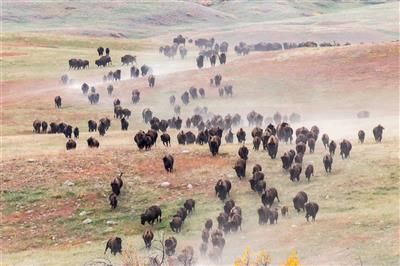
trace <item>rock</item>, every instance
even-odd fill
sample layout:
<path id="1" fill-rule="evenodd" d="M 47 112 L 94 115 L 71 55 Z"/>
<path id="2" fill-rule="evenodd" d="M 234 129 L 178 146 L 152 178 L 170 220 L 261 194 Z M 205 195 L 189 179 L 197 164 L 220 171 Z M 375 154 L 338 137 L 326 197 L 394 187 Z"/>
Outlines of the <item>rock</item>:
<path id="1" fill-rule="evenodd" d="M 88 218 L 86 219 L 81 223 L 85 224 L 89 224 L 92 223 L 92 220 Z"/>
<path id="2" fill-rule="evenodd" d="M 27 162 L 30 163 L 36 162 L 36 160 L 34 159 L 28 159 Z"/>
<path id="3" fill-rule="evenodd" d="M 188 184 L 187 187 L 189 190 L 193 189 L 193 188 L 192 184 Z"/>
<path id="4" fill-rule="evenodd" d="M 115 225 L 119 223 L 115 221 L 110 220 L 105 222 L 107 223 L 105 224 L 110 225 Z"/>
<path id="5" fill-rule="evenodd" d="M 326 195 L 325 199 L 328 200 L 329 199 L 329 195 Z"/>
<path id="6" fill-rule="evenodd" d="M 191 152 L 188 150 L 184 150 L 180 153 L 187 154 Z"/>
<path id="7" fill-rule="evenodd" d="M 161 187 L 166 188 L 170 186 L 170 183 L 166 181 L 167 182 L 162 182 L 160 185 Z"/>
<path id="8" fill-rule="evenodd" d="M 74 186 L 74 183 L 72 181 L 66 180 L 68 181 L 65 181 L 63 185 L 66 186 Z"/>
<path id="9" fill-rule="evenodd" d="M 79 213 L 79 216 L 83 216 L 87 215 L 87 212 L 85 211 L 83 211 Z"/>

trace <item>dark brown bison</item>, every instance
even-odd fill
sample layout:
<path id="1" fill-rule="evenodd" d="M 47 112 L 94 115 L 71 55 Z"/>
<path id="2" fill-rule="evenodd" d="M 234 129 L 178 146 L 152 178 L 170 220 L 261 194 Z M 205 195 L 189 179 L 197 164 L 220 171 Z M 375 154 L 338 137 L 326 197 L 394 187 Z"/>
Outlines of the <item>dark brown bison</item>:
<path id="1" fill-rule="evenodd" d="M 279 203 L 280 202 L 276 188 L 272 187 L 270 187 L 262 194 L 261 199 L 262 202 L 264 206 L 271 206 L 273 203 L 276 197 Z"/>
<path id="2" fill-rule="evenodd" d="M 38 133 L 42 132 L 41 131 L 42 122 L 39 120 L 34 120 L 33 125 L 33 132 Z"/>
<path id="3" fill-rule="evenodd" d="M 177 240 L 172 236 L 171 236 L 164 241 L 165 251 L 167 256 L 171 256 L 175 254 L 175 250 L 177 245 Z"/>
<path id="4" fill-rule="evenodd" d="M 257 164 L 253 166 L 252 174 L 254 174 L 256 172 L 261 172 L 262 170 L 262 169 L 261 165 Z"/>
<path id="5" fill-rule="evenodd" d="M 125 55 L 121 57 L 121 61 L 122 65 L 126 65 L 133 64 L 135 62 L 136 64 L 136 56 L 133 56 L 128 54 L 126 55 Z"/>
<path id="6" fill-rule="evenodd" d="M 42 121 L 41 125 L 42 127 L 42 133 L 46 133 L 47 131 L 48 125 L 46 121 Z"/>
<path id="7" fill-rule="evenodd" d="M 322 136 L 322 141 L 325 148 L 326 149 L 329 145 L 329 138 L 328 134 L 324 133 Z"/>
<path id="8" fill-rule="evenodd" d="M 359 143 L 363 144 L 365 139 L 365 132 L 363 130 L 359 130 L 358 133 L 358 135 Z"/>
<path id="9" fill-rule="evenodd" d="M 262 140 L 260 139 L 262 138 L 257 136 L 253 138 L 253 149 L 257 151 L 258 151 Z"/>
<path id="10" fill-rule="evenodd" d="M 266 215 L 269 220 L 270 224 L 277 224 L 278 216 L 279 216 L 278 213 L 277 208 L 276 208 L 273 210 L 272 211 L 269 207 L 265 207 L 266 213 Z"/>
<path id="11" fill-rule="evenodd" d="M 111 96 L 113 92 L 114 89 L 113 84 L 112 86 L 111 84 L 107 86 L 107 92 L 109 96 Z"/>
<path id="12" fill-rule="evenodd" d="M 172 219 L 170 223 L 170 227 L 173 232 L 179 233 L 181 231 L 181 227 L 183 223 L 183 221 L 181 217 L 176 215 L 172 218 Z"/>
<path id="13" fill-rule="evenodd" d="M 205 228 L 202 230 L 202 240 L 203 242 L 208 243 L 208 242 L 210 235 L 209 229 Z"/>
<path id="14" fill-rule="evenodd" d="M 313 176 L 314 176 L 314 168 L 312 164 L 310 164 L 306 167 L 305 174 L 305 175 L 308 181 L 310 181 L 310 177 Z"/>
<path id="15" fill-rule="evenodd" d="M 246 140 L 246 132 L 241 128 L 240 128 L 236 135 L 239 143 L 245 142 Z"/>
<path id="16" fill-rule="evenodd" d="M 140 150 L 144 149 L 147 145 L 148 139 L 144 131 L 141 130 L 135 134 L 134 139 L 135 142 Z"/>
<path id="17" fill-rule="evenodd" d="M 283 206 L 281 209 L 281 214 L 283 217 L 287 215 L 288 213 L 288 206 Z"/>
<path id="18" fill-rule="evenodd" d="M 289 169 L 291 165 L 291 161 L 290 154 L 287 152 L 285 152 L 281 157 L 282 164 L 282 168 L 286 170 L 288 170 Z M 292 160 L 293 162 L 293 157 Z"/>
<path id="19" fill-rule="evenodd" d="M 109 202 L 111 206 L 112 209 L 115 209 L 116 208 L 118 203 L 117 196 L 115 193 L 111 193 L 109 197 Z"/>
<path id="20" fill-rule="evenodd" d="M 248 158 L 249 151 L 247 147 L 243 145 L 243 146 L 239 148 L 238 153 L 239 157 L 244 160 L 247 160 Z"/>
<path id="21" fill-rule="evenodd" d="M 155 76 L 154 75 L 150 75 L 148 78 L 148 83 L 150 88 L 153 88 L 155 85 Z"/>
<path id="22" fill-rule="evenodd" d="M 187 144 L 186 143 L 186 133 L 185 135 L 184 131 L 182 131 L 178 133 L 177 136 L 178 144 L 183 145 Z"/>
<path id="23" fill-rule="evenodd" d="M 196 59 L 196 63 L 198 68 L 201 69 L 204 65 L 204 57 L 203 55 L 199 55 Z"/>
<path id="24" fill-rule="evenodd" d="M 212 229 L 213 223 L 212 219 L 207 219 L 205 223 L 205 229 L 210 230 Z"/>
<path id="25" fill-rule="evenodd" d="M 296 138 L 295 143 L 297 144 L 302 143 L 306 143 L 307 141 L 307 136 L 303 134 L 299 134 Z"/>
<path id="26" fill-rule="evenodd" d="M 381 142 L 382 140 L 382 136 L 384 128 L 385 127 L 382 127 L 379 123 L 379 125 L 373 128 L 373 134 L 376 142 Z"/>
<path id="27" fill-rule="evenodd" d="M 188 105 L 189 103 L 189 94 L 186 90 L 181 96 L 181 99 L 184 105 Z"/>
<path id="28" fill-rule="evenodd" d="M 168 133 L 164 132 L 165 133 L 162 133 L 160 137 L 162 142 L 164 146 L 168 146 L 172 145 L 170 143 L 170 135 Z"/>
<path id="29" fill-rule="evenodd" d="M 218 229 L 223 229 L 227 223 L 228 221 L 229 215 L 226 213 L 225 212 L 221 212 L 216 219 L 217 219 L 218 225 Z"/>
<path id="30" fill-rule="evenodd" d="M 76 149 L 76 145 L 77 145 L 75 141 L 72 139 L 68 139 L 66 143 L 66 148 L 67 150 Z"/>
<path id="31" fill-rule="evenodd" d="M 299 153 L 305 154 L 306 148 L 306 147 L 305 143 L 301 142 L 297 144 L 296 147 L 296 152 Z"/>
<path id="32" fill-rule="evenodd" d="M 309 221 L 309 217 L 312 217 L 312 221 L 315 221 L 315 218 L 318 212 L 319 208 L 318 204 L 313 202 L 310 202 L 305 205 L 306 213 L 305 218 L 306 216 L 307 221 Z"/>
<path id="33" fill-rule="evenodd" d="M 145 210 L 145 212 L 141 214 L 141 223 L 143 226 L 147 222 L 152 225 L 153 225 L 155 221 L 161 222 L 162 220 L 162 212 L 159 206 L 154 205 Z"/>
<path id="34" fill-rule="evenodd" d="M 142 116 L 143 120 L 146 124 L 150 122 L 150 121 L 153 117 L 153 113 L 152 112 L 149 108 L 145 108 L 142 112 Z"/>
<path id="35" fill-rule="evenodd" d="M 329 145 L 329 151 L 330 155 L 334 155 L 335 153 L 336 148 L 337 146 L 335 142 L 335 141 L 332 140 Z"/>
<path id="36" fill-rule="evenodd" d="M 308 141 L 307 141 L 310 153 L 314 153 L 315 149 L 315 139 L 313 138 L 309 138 Z"/>
<path id="37" fill-rule="evenodd" d="M 172 94 L 169 98 L 169 102 L 171 106 L 174 106 L 175 105 L 176 97 L 173 95 Z"/>
<path id="38" fill-rule="evenodd" d="M 102 56 L 104 52 L 104 48 L 102 47 L 98 47 L 97 50 L 99 56 Z"/>
<path id="39" fill-rule="evenodd" d="M 209 139 L 208 144 L 209 142 L 209 147 L 210 151 L 214 157 L 217 153 L 218 155 L 220 145 L 221 143 L 221 138 L 218 136 L 210 136 Z"/>
<path id="40" fill-rule="evenodd" d="M 111 251 L 111 255 L 112 253 L 114 256 L 118 253 L 122 253 L 122 242 L 121 238 L 117 237 L 112 237 L 114 238 L 111 238 L 107 241 L 106 246 L 104 253 L 105 255 L 108 249 L 112 250 Z"/>
<path id="41" fill-rule="evenodd" d="M 233 168 L 236 172 L 238 178 L 241 179 L 245 177 L 246 167 L 246 161 L 243 159 L 238 159 Z"/>
<path id="42" fill-rule="evenodd" d="M 257 136 L 261 138 L 263 134 L 263 129 L 261 129 L 261 128 L 257 126 L 257 127 L 254 128 L 251 133 L 251 136 L 254 138 Z"/>
<path id="43" fill-rule="evenodd" d="M 268 222 L 268 218 L 266 208 L 265 206 L 261 206 L 261 207 L 257 209 L 257 211 L 259 219 L 259 225 L 266 224 Z"/>
<path id="44" fill-rule="evenodd" d="M 62 100 L 60 96 L 56 96 L 54 99 L 56 109 L 57 108 L 61 108 L 62 102 Z"/>
<path id="45" fill-rule="evenodd" d="M 121 174 L 115 178 L 114 179 L 111 183 L 111 185 L 110 183 L 113 193 L 115 193 L 117 196 L 120 195 L 120 191 L 123 185 L 123 182 L 122 177 L 123 173 L 119 173 Z"/>
<path id="46" fill-rule="evenodd" d="M 172 155 L 168 154 L 169 155 L 165 155 L 163 158 L 164 167 L 167 172 L 171 172 L 173 171 L 174 159 Z"/>
<path id="47" fill-rule="evenodd" d="M 260 195 L 265 191 L 266 187 L 266 183 L 264 180 L 264 173 L 260 171 L 258 171 L 254 173 L 252 178 L 249 180 L 251 189 L 256 192 Z"/>
<path id="48" fill-rule="evenodd" d="M 286 143 L 290 142 L 291 143 L 293 139 L 293 130 L 289 125 L 288 123 L 284 122 L 281 123 L 277 125 L 276 134 L 278 138 L 280 141 L 282 140 Z"/>
<path id="49" fill-rule="evenodd" d="M 99 143 L 98 140 L 97 140 L 93 137 L 89 137 L 87 140 L 88 147 L 91 148 L 97 148 L 99 147 Z"/>
<path id="50" fill-rule="evenodd" d="M 145 247 L 149 249 L 150 248 L 151 248 L 152 241 L 154 237 L 154 234 L 151 229 L 146 229 L 143 234 L 142 237 L 144 241 L 145 245 Z"/>
<path id="51" fill-rule="evenodd" d="M 189 131 L 185 133 L 186 137 L 186 144 L 194 144 L 196 140 L 196 136 L 190 131 Z"/>
<path id="52" fill-rule="evenodd" d="M 223 201 L 225 200 L 230 191 L 232 186 L 230 181 L 229 180 L 225 180 L 219 179 L 221 180 L 218 180 L 215 186 L 215 192 L 219 199 Z"/>
<path id="53" fill-rule="evenodd" d="M 221 65 L 226 63 L 226 54 L 225 53 L 221 53 L 219 56 L 219 60 Z"/>
<path id="54" fill-rule="evenodd" d="M 234 200 L 230 199 L 231 200 L 227 200 L 224 204 L 224 212 L 229 215 L 231 211 L 235 206 L 235 204 Z"/>
<path id="55" fill-rule="evenodd" d="M 192 212 L 195 208 L 195 200 L 191 199 L 187 199 L 189 200 L 186 200 L 184 204 L 184 207 L 188 212 L 190 215 Z"/>
<path id="56" fill-rule="evenodd" d="M 129 123 L 124 117 L 120 120 L 121 124 L 121 130 L 123 131 L 127 131 L 129 126 Z"/>
<path id="57" fill-rule="evenodd" d="M 297 212 L 300 212 L 301 208 L 304 212 L 304 205 L 308 202 L 308 198 L 307 194 L 303 191 L 299 191 L 293 199 L 293 203 L 294 207 Z"/>
<path id="58" fill-rule="evenodd" d="M 88 123 L 88 131 L 90 132 L 97 131 L 97 122 L 96 122 L 93 120 L 89 120 Z"/>
<path id="59" fill-rule="evenodd" d="M 272 158 L 270 159 L 275 159 L 278 151 L 278 145 L 279 143 L 278 138 L 272 135 L 272 136 L 269 137 L 266 147 L 269 155 Z"/>
<path id="60" fill-rule="evenodd" d="M 323 162 L 326 172 L 331 172 L 331 171 L 333 160 L 332 156 L 330 154 L 326 154 L 323 158 Z"/>
<path id="61" fill-rule="evenodd" d="M 352 145 L 349 141 L 344 139 L 340 144 L 340 154 L 342 157 L 342 159 L 348 158 L 350 154 L 351 148 L 352 150 Z"/>
<path id="62" fill-rule="evenodd" d="M 294 160 L 295 163 L 302 165 L 303 161 L 304 154 L 303 153 L 299 153 L 295 155 Z"/>
<path id="63" fill-rule="evenodd" d="M 296 163 L 296 164 L 291 167 L 289 171 L 290 176 L 290 180 L 294 182 L 296 179 L 299 183 L 300 179 L 300 175 L 302 170 L 302 168 L 301 164 Z"/>
<path id="64" fill-rule="evenodd" d="M 319 133 L 320 132 L 318 127 L 315 125 L 311 127 L 310 131 L 313 133 L 315 141 L 318 139 Z"/>
<path id="65" fill-rule="evenodd" d="M 76 138 L 79 138 L 79 132 L 80 134 L 79 129 L 78 127 L 75 127 L 73 131 L 74 137 L 74 138 L 78 139 Z"/>
<path id="66" fill-rule="evenodd" d="M 199 88 L 199 93 L 202 99 L 203 98 L 205 97 L 205 92 L 204 88 Z"/>
<path id="67" fill-rule="evenodd" d="M 301 127 L 295 130 L 297 131 L 295 131 L 296 137 L 301 134 L 305 135 L 306 136 L 309 131 L 306 127 L 302 126 L 304 127 Z"/>

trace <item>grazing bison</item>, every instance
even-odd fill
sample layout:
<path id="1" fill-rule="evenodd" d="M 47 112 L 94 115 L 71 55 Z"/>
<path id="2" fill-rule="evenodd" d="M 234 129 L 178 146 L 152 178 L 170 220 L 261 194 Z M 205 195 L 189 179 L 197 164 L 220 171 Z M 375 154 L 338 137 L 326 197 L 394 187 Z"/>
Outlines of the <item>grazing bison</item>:
<path id="1" fill-rule="evenodd" d="M 126 55 L 125 55 L 121 57 L 121 61 L 122 65 L 126 65 L 133 64 L 135 62 L 136 64 L 136 56 L 133 56 L 128 54 Z"/>
<path id="2" fill-rule="evenodd" d="M 332 156 L 330 154 L 326 154 L 323 158 L 323 162 L 326 172 L 331 172 L 331 171 L 333 160 Z"/>
<path id="3" fill-rule="evenodd" d="M 147 222 L 152 225 L 153 225 L 155 221 L 161 222 L 162 220 L 162 212 L 159 206 L 154 205 L 145 210 L 145 212 L 141 214 L 141 223 L 143 226 Z"/>
<path id="4" fill-rule="evenodd" d="M 186 200 L 184 204 L 184 207 L 188 212 L 190 215 L 192 212 L 195 208 L 195 200 L 191 199 L 187 199 L 189 200 Z"/>
<path id="5" fill-rule="evenodd" d="M 96 138 L 91 137 L 90 136 L 87 140 L 88 147 L 91 148 L 97 148 L 99 147 L 99 143 L 98 140 L 94 139 Z"/>
<path id="6" fill-rule="evenodd" d="M 109 202 L 111 206 L 112 209 L 115 209 L 116 208 L 118 203 L 117 196 L 115 193 L 111 193 L 109 197 Z"/>
<path id="7" fill-rule="evenodd" d="M 147 249 L 151 248 L 152 241 L 154 237 L 154 234 L 151 229 L 146 229 L 143 234 L 142 237 L 144 241 L 145 245 L 145 246 Z"/>
<path id="8" fill-rule="evenodd" d="M 172 172 L 174 163 L 174 159 L 173 156 L 168 154 L 167 156 L 166 154 L 163 158 L 164 167 L 167 172 Z"/>
<path id="9" fill-rule="evenodd" d="M 148 77 L 148 83 L 150 88 L 154 87 L 155 85 L 155 76 L 151 75 Z"/>
<path id="10" fill-rule="evenodd" d="M 215 192 L 219 199 L 223 201 L 225 200 L 231 189 L 231 183 L 229 180 L 225 180 L 219 179 L 221 180 L 218 180 L 215 186 Z"/>
<path id="11" fill-rule="evenodd" d="M 310 177 L 313 176 L 314 176 L 314 168 L 312 164 L 310 164 L 306 167 L 305 174 L 305 175 L 308 180 L 309 181 L 310 181 Z"/>
<path id="12" fill-rule="evenodd" d="M 114 256 L 118 253 L 122 253 L 122 242 L 121 238 L 117 237 L 112 237 L 114 238 L 110 238 L 107 243 L 106 246 L 104 253 L 105 255 L 108 249 L 110 249 L 111 250 L 111 254 L 115 255 Z"/>
<path id="13" fill-rule="evenodd" d="M 170 143 L 170 136 L 169 134 L 164 132 L 160 137 L 162 142 L 164 146 L 168 146 L 172 145 Z"/>
<path id="14" fill-rule="evenodd" d="M 233 168 L 236 172 L 238 178 L 241 179 L 245 177 L 246 167 L 246 161 L 242 159 L 238 159 Z"/>
<path id="15" fill-rule="evenodd" d="M 300 179 L 300 173 L 301 175 L 302 168 L 301 164 L 297 163 L 291 167 L 289 171 L 290 176 L 290 180 L 294 182 L 296 179 L 299 183 Z"/>
<path id="16" fill-rule="evenodd" d="M 57 108 L 61 108 L 62 102 L 62 100 L 60 96 L 56 96 L 54 99 L 56 109 Z"/>
<path id="17" fill-rule="evenodd" d="M 365 139 L 365 132 L 363 130 L 359 130 L 358 133 L 358 135 L 359 143 L 363 144 Z"/>
<path id="18" fill-rule="evenodd" d="M 76 149 L 76 145 L 77 145 L 75 141 L 72 139 L 68 139 L 66 143 L 66 148 L 67 150 Z"/>
<path id="19" fill-rule="evenodd" d="M 352 145 L 349 141 L 344 139 L 340 144 L 340 154 L 342 157 L 342 159 L 348 158 L 351 150 L 352 149 Z"/>
<path id="20" fill-rule="evenodd" d="M 278 194 L 277 190 L 273 187 L 270 187 L 272 188 L 268 188 L 263 194 L 262 193 L 261 200 L 264 206 L 271 206 L 273 203 L 276 197 L 279 203 L 280 201 L 278 195 Z"/>
<path id="21" fill-rule="evenodd" d="M 325 148 L 326 149 L 329 145 L 329 138 L 328 134 L 324 133 L 322 136 L 322 141 Z"/>
<path id="22" fill-rule="evenodd" d="M 376 142 L 381 142 L 382 140 L 382 136 L 384 128 L 385 127 L 383 127 L 379 124 L 378 126 L 374 127 L 373 132 L 374 137 Z"/>
<path id="23" fill-rule="evenodd" d="M 279 142 L 277 137 L 272 135 L 273 136 L 270 136 L 266 145 L 267 150 L 269 155 L 271 158 L 271 159 L 275 159 L 278 150 L 278 146 Z"/>
<path id="24" fill-rule="evenodd" d="M 120 191 L 123 185 L 123 182 L 122 177 L 123 173 L 120 173 L 120 175 L 113 179 L 113 180 L 110 185 L 112 189 L 113 193 L 114 193 L 118 196 L 120 195 Z"/>
<path id="25" fill-rule="evenodd" d="M 218 136 L 210 136 L 208 143 L 209 143 L 209 147 L 210 151 L 214 157 L 217 153 L 218 155 L 220 145 L 221 143 L 221 138 Z"/>
<path id="26" fill-rule="evenodd" d="M 307 194 L 303 191 L 299 191 L 293 199 L 293 203 L 294 207 L 297 212 L 300 212 L 301 208 L 304 212 L 304 205 L 308 202 L 308 198 Z"/>
<path id="27" fill-rule="evenodd" d="M 312 217 L 312 221 L 315 221 L 315 218 L 318 212 L 319 208 L 318 204 L 313 202 L 310 202 L 305 205 L 306 213 L 305 218 L 306 216 L 307 222 L 309 221 L 309 217 Z"/>
<path id="28" fill-rule="evenodd" d="M 175 237 L 172 236 L 168 238 L 164 241 L 165 251 L 167 256 L 171 256 L 175 254 L 175 250 L 177 245 L 177 239 L 176 241 Z"/>
<path id="29" fill-rule="evenodd" d="M 337 146 L 335 142 L 335 141 L 332 140 L 329 145 L 329 151 L 330 155 L 334 155 L 335 153 L 336 148 Z"/>
<path id="30" fill-rule="evenodd" d="M 247 160 L 248 158 L 249 151 L 247 147 L 243 145 L 243 146 L 239 148 L 238 153 L 239 157 L 244 160 Z"/>

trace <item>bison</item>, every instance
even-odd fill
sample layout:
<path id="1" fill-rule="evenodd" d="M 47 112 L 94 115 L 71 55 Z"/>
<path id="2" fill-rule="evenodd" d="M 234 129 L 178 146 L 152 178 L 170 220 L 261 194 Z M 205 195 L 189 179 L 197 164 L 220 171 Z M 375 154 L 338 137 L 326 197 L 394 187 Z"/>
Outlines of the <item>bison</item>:
<path id="1" fill-rule="evenodd" d="M 118 253 L 122 253 L 122 241 L 120 237 L 115 237 L 111 238 L 107 241 L 106 246 L 104 253 L 105 255 L 108 249 L 112 250 L 111 251 L 111 255 L 112 253 L 114 256 Z"/>
<path id="2" fill-rule="evenodd" d="M 68 139 L 66 143 L 66 149 L 69 150 L 76 149 L 76 145 L 77 145 L 75 141 L 72 139 Z"/>
<path id="3" fill-rule="evenodd" d="M 382 136 L 384 128 L 385 127 L 382 127 L 379 123 L 379 125 L 373 128 L 373 133 L 375 140 L 375 141 L 380 143 L 382 140 Z"/>
<path id="4" fill-rule="evenodd" d="M 290 180 L 294 182 L 296 179 L 299 183 L 300 179 L 300 175 L 302 170 L 302 168 L 301 164 L 296 163 L 296 164 L 291 167 L 289 171 L 290 176 Z"/>
<path id="5" fill-rule="evenodd" d="M 359 143 L 363 144 L 365 139 L 365 132 L 363 130 L 359 130 L 358 133 L 358 135 Z"/>
<path id="6" fill-rule="evenodd" d="M 245 177 L 246 167 L 246 161 L 243 159 L 238 159 L 233 168 L 236 172 L 238 178 L 241 179 Z"/>
<path id="7" fill-rule="evenodd" d="M 348 158 L 350 154 L 351 148 L 352 150 L 352 145 L 349 141 L 344 139 L 340 144 L 340 154 L 342 157 L 342 159 Z"/>
<path id="8" fill-rule="evenodd" d="M 230 181 L 229 180 L 225 180 L 219 179 L 221 180 L 218 180 L 215 186 L 215 192 L 219 199 L 223 201 L 225 200 L 230 191 L 232 186 Z"/>
<path id="9" fill-rule="evenodd" d="M 174 163 L 174 159 L 172 155 L 168 154 L 169 155 L 165 155 L 163 158 L 164 167 L 167 172 L 172 172 Z"/>
<path id="10" fill-rule="evenodd" d="M 54 99 L 56 109 L 57 108 L 61 108 L 62 102 L 62 100 L 60 96 L 56 96 Z"/>
<path id="11" fill-rule="evenodd" d="M 315 218 L 318 212 L 319 208 L 318 204 L 313 202 L 310 202 L 305 205 L 306 213 L 305 218 L 306 216 L 307 222 L 309 221 L 309 217 L 312 217 L 312 221 L 315 221 Z"/>
<path id="12" fill-rule="evenodd" d="M 247 147 L 243 145 L 243 146 L 239 148 L 238 153 L 239 157 L 244 160 L 247 160 L 248 158 L 249 151 Z"/>
<path id="13" fill-rule="evenodd" d="M 332 156 L 330 154 L 326 154 L 323 158 L 323 162 L 326 172 L 331 172 L 333 160 Z"/>
<path id="14" fill-rule="evenodd" d="M 305 175 L 308 180 L 309 181 L 310 181 L 310 177 L 313 176 L 314 176 L 314 168 L 312 164 L 310 164 L 306 167 L 305 174 Z"/>
<path id="15" fill-rule="evenodd" d="M 308 202 L 308 198 L 307 194 L 303 191 L 299 191 L 293 199 L 293 203 L 294 207 L 297 212 L 300 212 L 301 208 L 304 212 L 304 205 Z"/>
<path id="16" fill-rule="evenodd" d="M 264 206 L 271 206 L 273 203 L 276 197 L 279 203 L 280 202 L 276 188 L 272 187 L 270 188 L 268 188 L 263 194 L 262 193 L 261 200 Z"/>
<path id="17" fill-rule="evenodd" d="M 153 225 L 155 221 L 161 222 L 162 220 L 162 212 L 159 206 L 154 205 L 145 210 L 145 212 L 141 214 L 141 223 L 143 226 L 147 222 L 152 225 Z"/>
<path id="18" fill-rule="evenodd" d="M 90 136 L 87 140 L 88 147 L 91 148 L 97 148 L 99 147 L 99 143 L 98 140 L 94 139 L 96 138 L 91 137 Z"/>
<path id="19" fill-rule="evenodd" d="M 218 155 L 220 145 L 221 143 L 221 138 L 218 136 L 210 136 L 209 139 L 208 144 L 209 142 L 209 147 L 210 151 L 214 157 L 217 153 Z"/>
<path id="20" fill-rule="evenodd" d="M 144 241 L 145 245 L 145 247 L 149 249 L 150 248 L 151 248 L 152 241 L 154 237 L 154 234 L 151 229 L 146 229 L 143 234 L 142 237 Z"/>

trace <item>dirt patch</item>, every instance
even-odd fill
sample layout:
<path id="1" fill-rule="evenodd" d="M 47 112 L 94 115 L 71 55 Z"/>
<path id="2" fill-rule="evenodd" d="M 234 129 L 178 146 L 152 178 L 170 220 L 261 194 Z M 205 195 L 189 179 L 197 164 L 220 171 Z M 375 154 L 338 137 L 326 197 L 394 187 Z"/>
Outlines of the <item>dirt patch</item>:
<path id="1" fill-rule="evenodd" d="M 0 57 L 13 57 L 18 56 L 27 55 L 27 53 L 17 52 L 1 52 L 0 55 Z"/>

